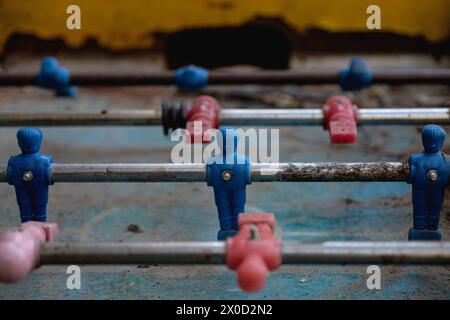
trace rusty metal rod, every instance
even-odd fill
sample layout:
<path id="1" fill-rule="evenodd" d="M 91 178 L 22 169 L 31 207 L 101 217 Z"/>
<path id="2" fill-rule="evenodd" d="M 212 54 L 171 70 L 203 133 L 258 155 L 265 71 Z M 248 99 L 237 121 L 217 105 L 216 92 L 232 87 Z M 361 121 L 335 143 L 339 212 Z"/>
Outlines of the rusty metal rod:
<path id="1" fill-rule="evenodd" d="M 251 182 L 342 182 L 346 181 L 363 182 L 387 181 L 396 182 L 406 181 L 409 174 L 408 163 L 398 162 L 339 163 L 335 162 L 325 163 L 253 163 L 250 167 Z M 206 164 L 53 164 L 51 170 L 53 182 L 204 182 L 206 178 Z M 0 166 L 0 182 L 7 182 L 6 170 L 5 166 Z"/>
<path id="2" fill-rule="evenodd" d="M 225 264 L 226 245 L 224 242 L 173 242 L 107 243 L 50 243 L 41 244 L 39 256 L 40 264 L 177 264 Z M 370 264 L 374 263 L 385 264 L 450 264 L 450 242 L 362 242 L 345 241 L 341 242 L 319 242 L 315 243 L 293 242 L 283 242 L 281 248 L 282 264 Z"/>
<path id="3" fill-rule="evenodd" d="M 225 242 L 136 242 L 126 243 L 122 242 L 108 243 L 61 243 L 53 242 L 42 244 L 40 250 L 40 258 L 39 260 L 41 264 L 64 264 L 68 263 L 83 264 L 156 264 L 223 264 L 225 261 Z"/>
<path id="4" fill-rule="evenodd" d="M 112 110 L 90 111 L 46 112 L 0 112 L 0 126 L 87 126 L 130 125 L 139 126 L 162 125 L 162 115 L 161 110 L 155 109 L 142 110 L 110 109 Z M 219 118 L 222 125 L 255 125 L 266 126 L 323 125 L 323 109 L 222 109 Z M 438 124 L 450 124 L 450 108 L 384 108 L 380 109 L 370 108 L 359 108 L 357 112 L 358 125 L 413 125 L 433 123 Z"/>
<path id="5" fill-rule="evenodd" d="M 334 84 L 339 83 L 339 70 L 322 70 L 318 69 L 309 71 L 305 70 L 300 71 L 296 70 L 286 71 L 262 71 L 249 73 L 245 72 L 235 72 L 209 71 L 208 81 L 208 85 L 240 84 L 271 84 L 275 85 L 286 84 Z M 175 84 L 175 73 L 172 71 L 161 71 L 156 73 L 142 72 L 120 72 L 96 73 L 90 72 L 76 73 L 72 73 L 70 77 L 70 83 L 74 85 L 87 86 L 113 86 L 136 85 L 170 85 Z M 434 84 L 446 84 L 450 83 L 450 69 L 444 68 L 402 69 L 395 68 L 391 69 L 374 69 L 372 83 L 382 83 L 394 85 L 403 84 L 415 84 L 419 83 Z M 33 85 L 37 84 L 36 73 L 28 72 L 19 72 L 9 73 L 5 72 L 0 74 L 0 86 L 14 86 Z"/>

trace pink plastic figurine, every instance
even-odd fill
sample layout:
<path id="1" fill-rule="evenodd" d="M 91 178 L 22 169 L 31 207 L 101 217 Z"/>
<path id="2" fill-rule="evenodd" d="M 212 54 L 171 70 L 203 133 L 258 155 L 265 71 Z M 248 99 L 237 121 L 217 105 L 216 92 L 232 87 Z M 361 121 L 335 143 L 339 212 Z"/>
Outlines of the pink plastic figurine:
<path id="1" fill-rule="evenodd" d="M 193 100 L 192 105 L 188 110 L 186 116 L 187 123 L 186 124 L 186 129 L 189 135 L 187 140 L 193 143 L 197 142 L 206 143 L 210 143 L 211 141 L 210 129 L 219 129 L 219 122 L 220 106 L 217 100 L 210 96 L 203 95 L 198 97 Z M 196 130 L 195 123 L 197 122 L 201 122 L 201 130 Z"/>
<path id="2" fill-rule="evenodd" d="M 357 114 L 356 112 L 357 108 L 346 96 L 334 96 L 326 101 L 325 105 L 323 106 L 324 118 L 324 129 L 329 131 L 331 142 L 333 144 L 354 143 L 357 139 Z"/>
<path id="3" fill-rule="evenodd" d="M 279 267 L 281 263 L 281 241 L 273 235 L 275 226 L 275 222 L 274 215 L 269 213 L 247 213 L 245 214 L 240 214 L 238 222 L 239 226 L 239 230 L 236 236 L 227 238 L 227 246 L 226 261 L 229 268 L 237 271 L 237 278 L 239 286 L 245 291 L 250 292 L 255 292 L 259 291 L 263 288 L 269 273 L 269 271 L 273 271 Z"/>

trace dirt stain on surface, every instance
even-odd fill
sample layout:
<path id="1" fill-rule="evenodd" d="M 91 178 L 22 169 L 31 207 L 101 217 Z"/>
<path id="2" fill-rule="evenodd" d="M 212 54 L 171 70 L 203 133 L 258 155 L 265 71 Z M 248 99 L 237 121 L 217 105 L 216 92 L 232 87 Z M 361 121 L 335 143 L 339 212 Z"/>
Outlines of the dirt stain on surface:
<path id="1" fill-rule="evenodd" d="M 142 230 L 138 225 L 134 224 L 130 224 L 127 228 L 127 231 L 134 233 L 140 233 L 144 232 Z"/>

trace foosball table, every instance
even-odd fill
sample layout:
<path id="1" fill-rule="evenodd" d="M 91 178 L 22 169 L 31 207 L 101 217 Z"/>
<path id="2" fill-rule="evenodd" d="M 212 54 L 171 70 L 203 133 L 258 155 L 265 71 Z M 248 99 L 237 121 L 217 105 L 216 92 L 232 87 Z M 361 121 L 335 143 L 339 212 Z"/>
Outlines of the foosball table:
<path id="1" fill-rule="evenodd" d="M 352 98 L 364 102 L 363 90 L 380 84 L 391 86 L 417 84 L 449 86 L 449 69 L 371 69 L 362 58 L 353 58 L 348 67 L 341 70 L 238 72 L 209 71 L 195 66 L 186 66 L 174 72 L 133 72 L 76 73 L 61 66 L 55 58 L 44 58 L 39 71 L 0 74 L 4 108 L 0 110 L 1 146 L 0 184 L 3 207 L 0 244 L 0 297 L 129 298 L 262 298 L 283 299 L 357 297 L 370 298 L 427 297 L 448 298 L 450 251 L 449 205 L 445 193 L 450 174 L 445 138 L 450 120 L 450 106 L 392 106 L 375 107 L 354 102 Z M 309 106 L 282 108 L 243 107 L 207 91 L 216 87 L 225 93 L 230 85 L 248 85 L 331 85 L 330 96 Z M 272 153 L 266 162 L 239 145 L 252 140 L 245 128 L 279 128 L 279 139 L 269 145 L 279 154 L 278 160 Z M 84 291 L 66 291 L 67 266 L 81 266 Z M 383 293 L 368 289 L 369 266 L 381 267 Z M 199 161 L 173 161 L 176 144 L 202 154 Z M 205 157 L 203 152 L 215 143 L 215 153 Z M 18 95 L 17 88 L 25 85 L 28 89 Z M 259 135 L 257 146 L 266 145 Z"/>

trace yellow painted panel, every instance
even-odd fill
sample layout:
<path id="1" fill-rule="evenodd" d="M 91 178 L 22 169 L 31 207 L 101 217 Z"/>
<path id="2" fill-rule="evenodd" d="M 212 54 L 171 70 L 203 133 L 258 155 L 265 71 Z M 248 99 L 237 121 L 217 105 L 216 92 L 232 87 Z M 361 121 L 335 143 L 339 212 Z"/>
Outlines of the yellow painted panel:
<path id="1" fill-rule="evenodd" d="M 412 36 L 421 35 L 432 41 L 444 40 L 450 36 L 450 1 L 446 0 L 342 0 L 338 1 L 334 0 L 162 0 L 158 1 L 140 0 L 115 1 L 111 0 L 21 0 L 0 0 L 0 52 L 11 33 L 18 33 L 35 35 L 43 39 L 62 38 L 69 46 L 76 47 L 81 45 L 89 38 L 97 39 L 100 45 L 116 50 L 123 49 L 152 47 L 153 41 L 152 32 L 171 32 L 185 28 L 221 26 L 236 26 L 259 17 L 274 18 L 281 18 L 292 28 L 300 32 L 312 27 L 319 28 L 332 32 L 355 31 L 369 31 L 366 27 L 366 9 L 371 3 L 381 6 L 382 30 Z M 81 9 L 81 30 L 67 30 L 66 25 L 66 8 L 71 4 L 78 4 Z"/>

